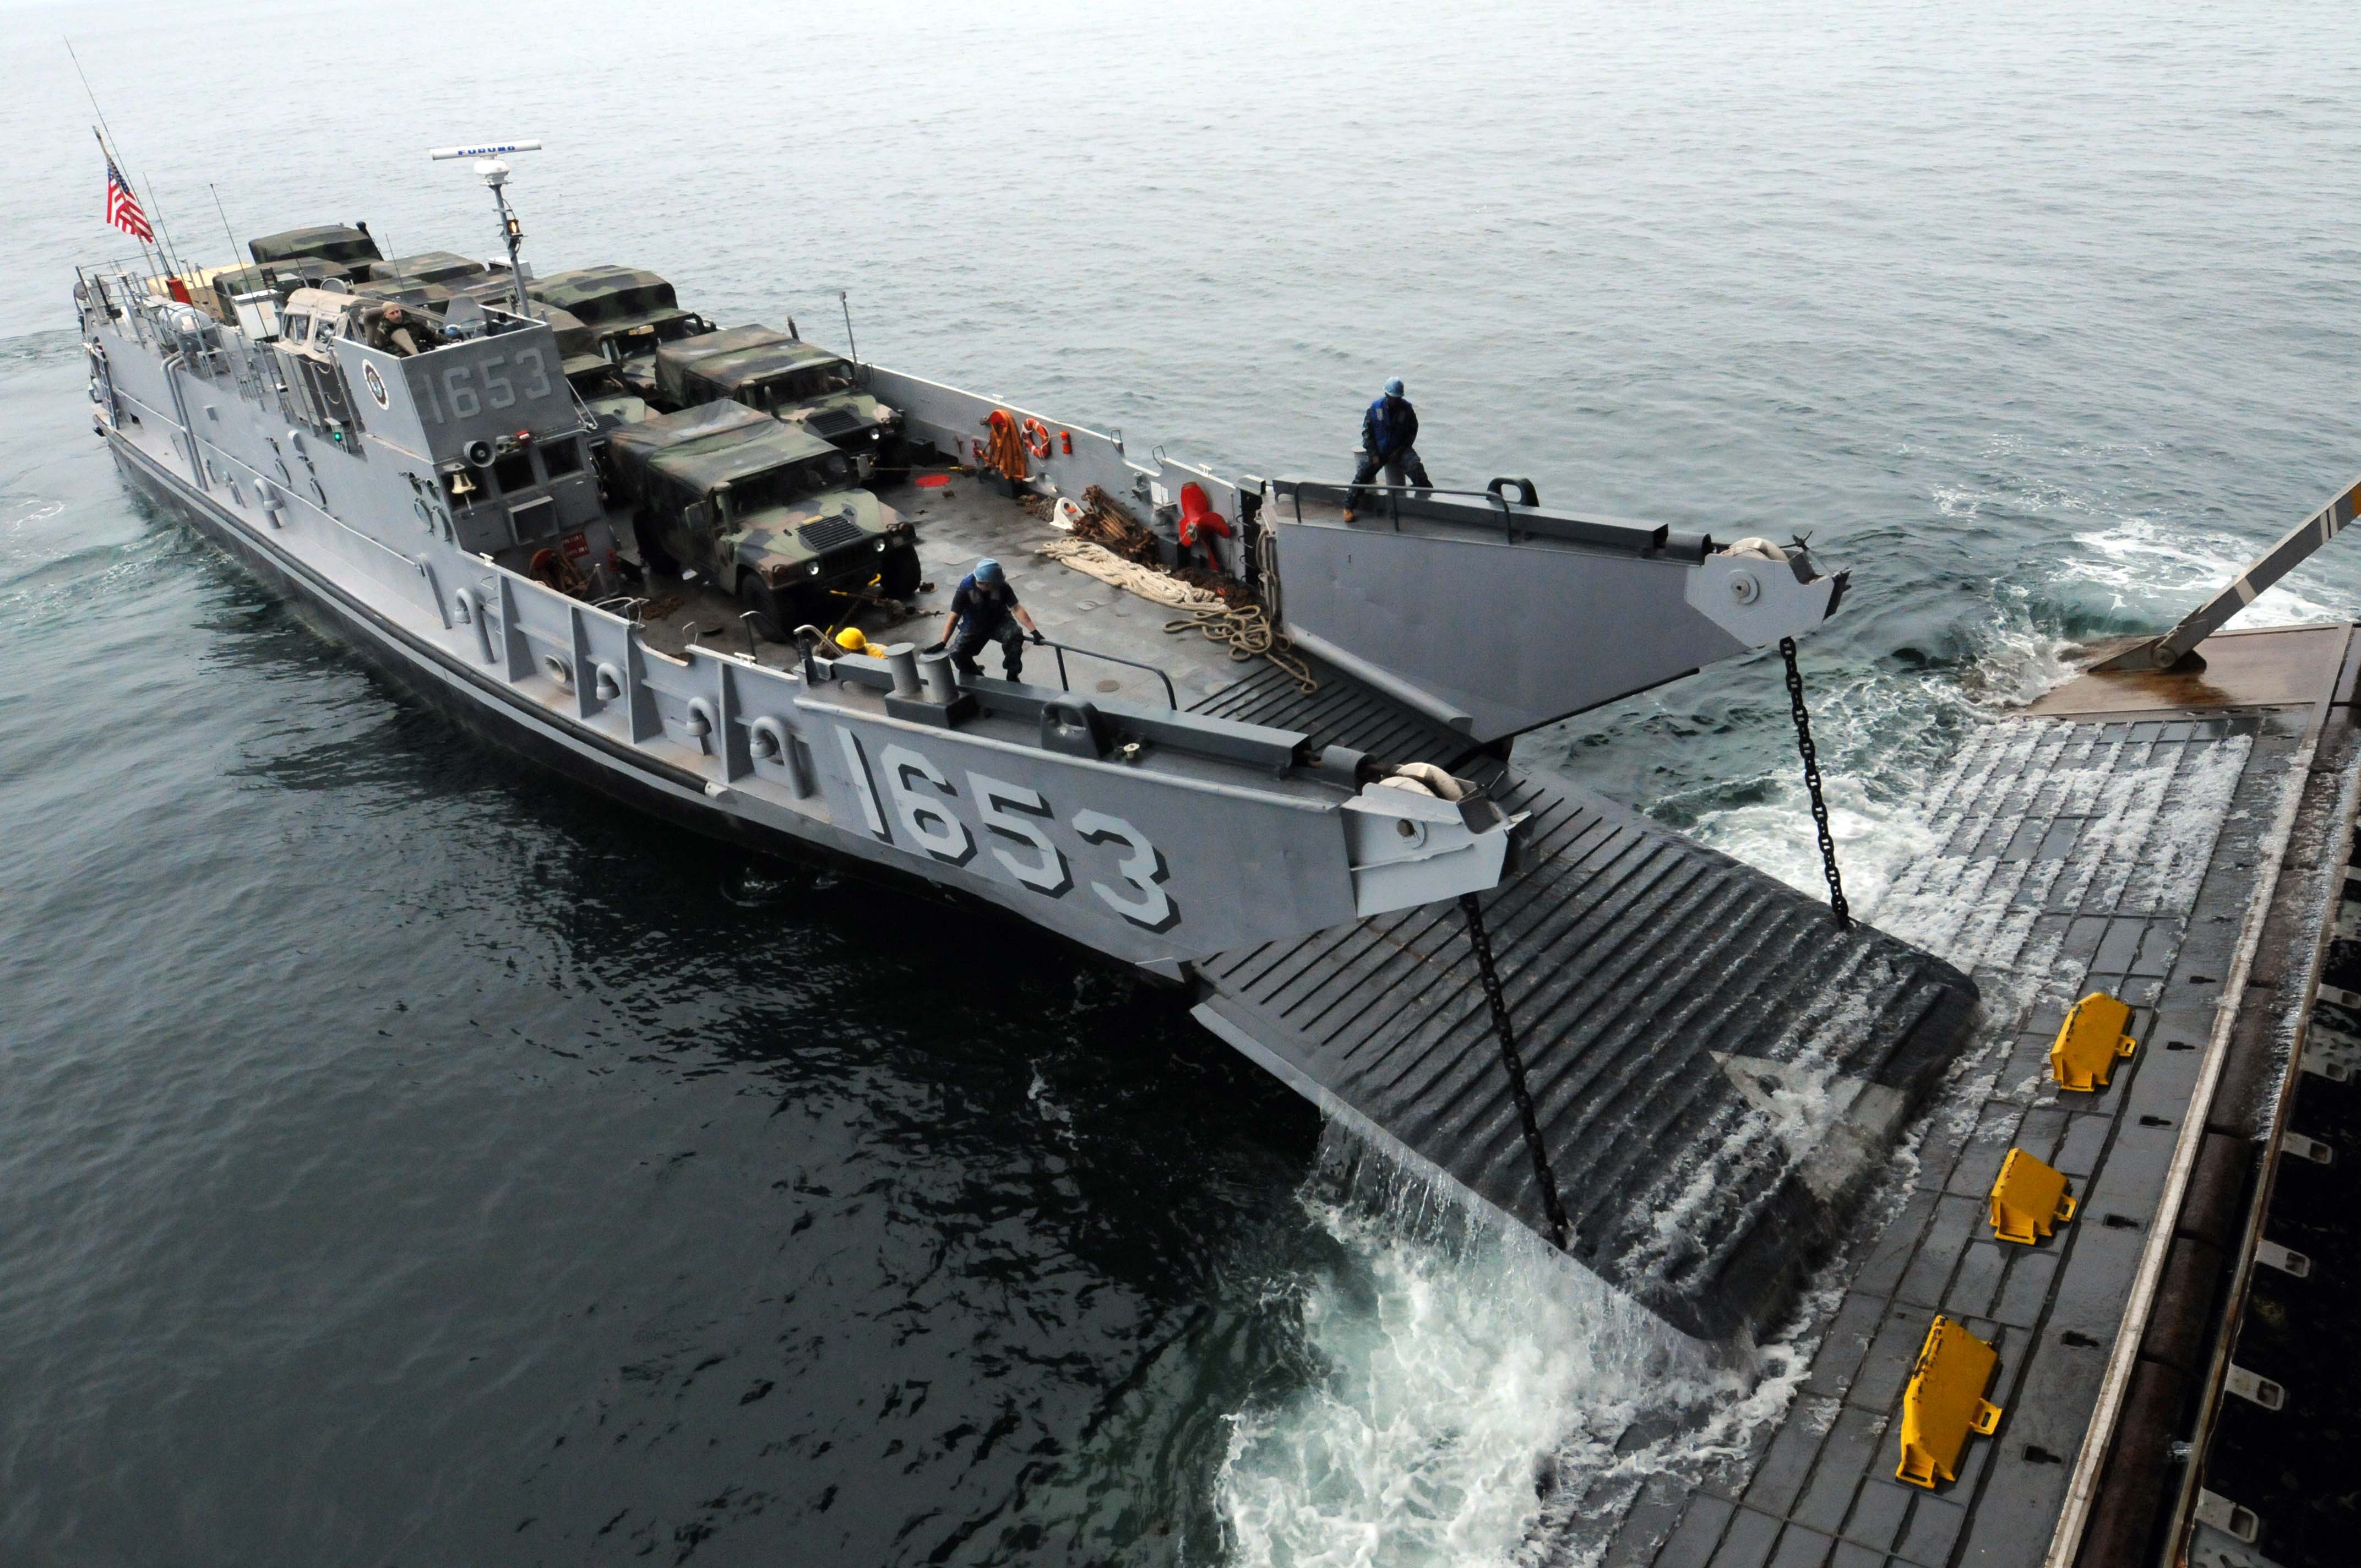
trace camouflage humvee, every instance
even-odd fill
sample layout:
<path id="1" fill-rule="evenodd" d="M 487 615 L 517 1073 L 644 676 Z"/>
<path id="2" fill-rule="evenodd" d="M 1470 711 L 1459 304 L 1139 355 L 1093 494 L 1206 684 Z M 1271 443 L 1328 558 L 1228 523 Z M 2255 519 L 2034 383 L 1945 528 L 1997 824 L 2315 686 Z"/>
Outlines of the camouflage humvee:
<path id="1" fill-rule="evenodd" d="M 652 412 L 648 403 L 622 381 L 619 365 L 596 352 L 597 334 L 591 327 L 567 311 L 551 305 L 536 303 L 539 316 L 552 326 L 562 358 L 562 371 L 602 427 L 644 420 Z"/>
<path id="2" fill-rule="evenodd" d="M 830 626 L 845 620 L 863 589 L 900 599 L 915 592 L 921 574 L 913 528 L 874 496 L 856 486 L 852 459 L 808 433 L 725 399 L 614 429 L 608 439 L 609 465 L 617 499 L 636 507 L 633 524 L 642 558 L 658 574 L 691 570 L 741 600 L 761 637 L 784 641 L 799 623 Z"/>
<path id="3" fill-rule="evenodd" d="M 258 266 L 286 269 L 286 264 L 307 258 L 335 263 L 346 269 L 348 277 L 365 280 L 370 276 L 372 263 L 382 261 L 382 254 L 364 225 L 322 225 L 284 231 L 249 241 L 249 253 Z"/>
<path id="4" fill-rule="evenodd" d="M 679 307 L 674 288 L 658 275 L 642 269 L 607 265 L 567 270 L 527 282 L 528 294 L 537 302 L 564 310 L 592 329 L 595 340 L 591 350 L 618 362 L 648 356 L 661 344 L 713 330 L 702 316 Z"/>
<path id="5" fill-rule="evenodd" d="M 268 291 L 277 295 L 282 306 L 295 289 L 315 287 L 333 281 L 350 285 L 355 276 L 350 269 L 339 263 L 308 256 L 292 258 L 267 265 L 221 270 L 210 280 L 214 301 L 206 307 L 224 322 L 235 323 L 237 319 L 235 302 L 238 297 Z"/>
<path id="6" fill-rule="evenodd" d="M 453 289 L 479 280 L 491 269 L 483 263 L 446 250 L 435 250 L 386 260 L 371 268 L 370 277 L 373 281 L 390 276 Z M 505 269 L 500 275 L 505 282 Z"/>
<path id="7" fill-rule="evenodd" d="M 725 398 L 803 427 L 854 458 L 864 479 L 899 439 L 901 415 L 859 388 L 854 367 L 829 350 L 763 325 L 722 329 L 661 345 L 654 358 L 655 402 L 658 407 L 678 408 Z"/>

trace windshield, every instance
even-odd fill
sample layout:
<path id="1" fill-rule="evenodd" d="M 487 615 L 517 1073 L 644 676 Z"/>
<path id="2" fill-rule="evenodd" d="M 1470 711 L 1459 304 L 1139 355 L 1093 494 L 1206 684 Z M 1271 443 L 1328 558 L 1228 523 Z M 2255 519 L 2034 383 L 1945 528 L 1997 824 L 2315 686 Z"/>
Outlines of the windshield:
<path id="1" fill-rule="evenodd" d="M 727 510 L 732 517 L 746 517 L 768 508 L 789 506 L 824 492 L 850 488 L 854 477 L 853 460 L 840 453 L 832 453 L 733 482 L 727 495 Z"/>
<path id="2" fill-rule="evenodd" d="M 833 360 L 818 365 L 806 367 L 763 380 L 749 389 L 751 405 L 765 411 L 778 411 L 817 398 L 852 389 L 853 382 L 851 367 L 841 360 Z"/>

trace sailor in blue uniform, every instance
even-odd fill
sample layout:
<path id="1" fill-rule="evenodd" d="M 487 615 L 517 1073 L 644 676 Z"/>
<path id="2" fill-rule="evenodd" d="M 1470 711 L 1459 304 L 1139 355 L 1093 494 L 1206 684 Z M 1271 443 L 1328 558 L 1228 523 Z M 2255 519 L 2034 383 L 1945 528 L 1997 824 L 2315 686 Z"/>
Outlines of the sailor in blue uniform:
<path id="1" fill-rule="evenodd" d="M 1382 466 L 1389 484 L 1431 488 L 1431 480 L 1414 446 L 1419 422 L 1414 407 L 1405 399 L 1403 382 L 1396 377 L 1387 381 L 1383 395 L 1370 405 L 1364 417 L 1362 455 L 1353 482 L 1356 489 L 1348 494 L 1342 520 L 1350 523 L 1354 519 L 1353 506 L 1360 499 L 1359 487 L 1368 484 Z"/>
<path id="2" fill-rule="evenodd" d="M 977 677 L 983 674 L 975 656 L 988 641 L 1001 642 L 1005 679 L 1017 681 L 1021 673 L 1024 636 L 1027 632 L 1037 644 L 1046 640 L 1020 603 L 999 562 L 984 557 L 957 587 L 944 627 L 942 644 L 947 646 L 955 669 L 963 676 Z"/>

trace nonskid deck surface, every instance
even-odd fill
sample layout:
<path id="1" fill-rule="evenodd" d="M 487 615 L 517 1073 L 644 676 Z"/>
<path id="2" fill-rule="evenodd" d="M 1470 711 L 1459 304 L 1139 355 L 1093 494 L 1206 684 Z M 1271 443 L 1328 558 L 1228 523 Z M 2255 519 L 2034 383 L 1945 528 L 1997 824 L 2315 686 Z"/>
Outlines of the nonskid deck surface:
<path id="1" fill-rule="evenodd" d="M 1466 741 L 1361 687 L 1304 695 L 1261 671 L 1204 705 L 1206 712 L 1308 729 L 1316 739 L 1444 763 L 1481 779 L 1510 810 L 1531 812 L 1532 865 L 1482 900 L 1551 1162 L 1575 1226 L 1575 1255 L 1689 1332 L 1716 1339 L 1774 1319 L 1795 1276 L 1846 1211 L 1846 1200 L 1966 1030 L 1973 991 L 1956 970 L 1864 926 L 1839 932 L 1822 903 L 1544 772 L 1469 755 Z M 1208 1025 L 1407 1163 L 1443 1173 L 1541 1234 L 1549 1231 L 1460 911 L 1447 904 L 1365 921 L 1301 940 L 1222 955 L 1201 965 Z"/>
<path id="2" fill-rule="evenodd" d="M 1816 1350 L 1807 1379 L 1783 1418 L 1758 1430 L 1749 1453 L 1706 1474 L 1599 1486 L 1567 1547 L 1614 1563 L 1757 1568 L 1765 1563 L 1893 1565 L 2042 1563 L 2048 1554 L 2151 1232 L 2161 1223 L 2188 1236 L 2187 1213 L 2159 1216 L 2170 1167 L 2258 882 L 2257 867 L 2288 851 L 2286 802 L 2345 644 L 2342 631 L 2310 653 L 2312 703 L 2195 715 L 2030 718 L 1996 724 L 1966 745 L 1927 804 L 1939 848 L 1921 858 L 1877 909 L 1880 921 L 1974 972 L 1985 1002 L 1975 1040 L 1933 1097 L 1912 1158 L 1894 1168 L 1831 1274 L 1833 1307 L 1795 1334 Z M 1957 1479 L 1931 1492 L 1895 1479 L 1901 1397 L 1935 1313 L 1962 1321 L 2000 1354 L 1988 1398 L 2005 1411 L 1996 1435 L 1969 1440 Z M 2100 1093 L 2067 1093 L 2049 1078 L 2048 1052 L 2068 1006 L 2092 990 L 2131 1002 L 2139 1048 Z M 2080 1205 L 2075 1221 L 2036 1247 L 1997 1241 L 1986 1217 L 1986 1195 L 2012 1147 L 2064 1171 Z M 2196 1317 L 2170 1332 L 2197 1332 L 2211 1287 L 2197 1279 Z M 2162 1428 L 2115 1434 L 2163 1453 Z"/>
<path id="3" fill-rule="evenodd" d="M 913 597 L 914 615 L 898 619 L 872 605 L 853 609 L 851 622 L 873 641 L 931 644 L 939 634 L 957 583 L 984 555 L 1001 560 L 1026 609 L 1051 640 L 1153 666 L 1171 677 L 1180 707 L 1190 707 L 1237 680 L 1244 666 L 1196 631 L 1169 633 L 1163 629 L 1181 613 L 1131 595 L 1036 553 L 1040 544 L 1067 537 L 981 478 L 952 472 L 945 485 L 924 488 L 906 481 L 879 486 L 880 498 L 917 526 L 919 554 L 929 590 Z M 750 649 L 737 601 L 709 587 L 663 578 L 638 591 L 678 603 L 643 622 L 650 645 L 677 657 L 693 625 L 703 645 L 742 654 Z M 1148 672 L 1070 651 L 1066 661 L 1071 687 L 1080 695 L 1161 707 L 1167 702 L 1163 684 Z M 1057 659 L 1048 649 L 1027 648 L 1022 677 L 1032 685 L 1058 685 Z M 763 642 L 752 655 L 763 664 L 784 669 L 796 662 L 792 646 Z M 978 658 L 986 676 L 1001 675 L 1000 650 L 988 646 Z"/>

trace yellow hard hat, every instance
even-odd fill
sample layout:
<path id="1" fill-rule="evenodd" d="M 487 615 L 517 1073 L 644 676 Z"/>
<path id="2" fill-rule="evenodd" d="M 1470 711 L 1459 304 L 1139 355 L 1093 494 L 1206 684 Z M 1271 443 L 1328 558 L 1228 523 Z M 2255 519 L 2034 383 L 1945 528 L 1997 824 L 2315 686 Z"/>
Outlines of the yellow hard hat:
<path id="1" fill-rule="evenodd" d="M 836 641 L 840 647 L 849 652 L 859 654 L 869 651 L 869 643 L 862 631 L 856 627 L 847 627 L 837 634 Z"/>

